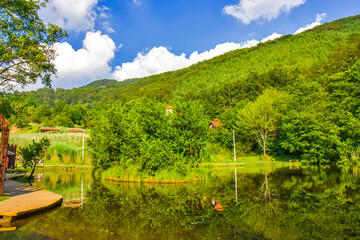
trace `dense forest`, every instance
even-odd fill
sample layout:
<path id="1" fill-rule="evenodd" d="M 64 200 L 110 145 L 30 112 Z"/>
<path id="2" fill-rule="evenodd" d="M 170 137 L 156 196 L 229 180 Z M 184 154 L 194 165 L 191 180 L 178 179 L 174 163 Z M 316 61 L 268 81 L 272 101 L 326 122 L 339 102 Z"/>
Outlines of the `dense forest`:
<path id="1" fill-rule="evenodd" d="M 22 127 L 31 122 L 45 126 L 79 126 L 85 128 L 93 128 L 95 137 L 98 129 L 102 130 L 98 123 L 104 123 L 116 115 L 122 117 L 125 112 L 133 112 L 129 107 L 133 103 L 141 109 L 142 102 L 150 106 L 156 106 L 156 110 L 182 101 L 191 106 L 197 106 L 201 111 L 194 111 L 194 118 L 199 120 L 199 124 L 217 118 L 221 124 L 214 130 L 206 133 L 207 143 L 201 142 L 209 150 L 232 149 L 232 130 L 236 131 L 238 154 L 260 153 L 265 156 L 294 155 L 309 163 L 320 164 L 333 162 L 353 165 L 359 164 L 360 115 L 360 15 L 326 23 L 297 35 L 287 35 L 251 48 L 235 50 L 180 70 L 156 75 L 140 79 L 131 79 L 120 82 L 107 79 L 95 81 L 83 87 L 69 90 L 45 88 L 29 92 L 18 92 L 2 95 L 0 99 L 0 109 L 10 120 L 12 124 Z M 159 135 L 159 139 L 151 138 L 154 143 L 162 145 L 159 141 L 172 130 L 167 129 Z M 126 153 L 120 153 L 115 149 L 108 153 L 116 159 Z M 138 111 L 134 110 L 135 117 L 146 119 Z M 113 122 L 112 131 L 122 125 Z M 128 123 L 133 116 L 125 115 Z M 198 152 L 191 155 L 196 158 L 200 156 Z M 182 110 L 177 110 L 178 115 L 182 116 Z M 146 144 L 142 147 L 154 149 Z M 177 138 L 184 137 L 178 134 Z"/>

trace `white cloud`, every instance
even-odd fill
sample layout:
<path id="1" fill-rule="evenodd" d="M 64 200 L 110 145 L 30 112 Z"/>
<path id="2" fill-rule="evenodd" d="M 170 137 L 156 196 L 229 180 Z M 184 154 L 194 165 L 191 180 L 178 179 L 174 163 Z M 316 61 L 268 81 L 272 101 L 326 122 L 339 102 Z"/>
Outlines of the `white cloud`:
<path id="1" fill-rule="evenodd" d="M 163 47 L 155 47 L 151 49 L 148 53 L 139 53 L 133 62 L 123 63 L 122 66 L 117 66 L 113 74 L 113 78 L 121 81 L 126 79 L 133 78 L 149 76 L 151 75 L 179 69 L 186 67 L 203 60 L 209 59 L 235 49 L 251 47 L 259 43 L 255 40 L 250 40 L 243 43 L 237 43 L 229 42 L 217 45 L 214 49 L 200 53 L 196 51 L 191 54 L 188 59 L 184 53 L 180 55 L 176 55 L 170 52 L 167 48 Z"/>
<path id="2" fill-rule="evenodd" d="M 99 6 L 101 7 L 97 7 L 97 9 L 100 13 L 99 18 L 110 18 L 111 16 L 110 12 L 111 10 L 111 9 L 105 6 Z"/>
<path id="3" fill-rule="evenodd" d="M 235 5 L 229 5 L 224 7 L 223 11 L 227 14 L 233 16 L 245 24 L 249 24 L 252 21 L 258 19 L 264 19 L 270 21 L 270 20 L 278 17 L 281 12 L 290 12 L 290 10 L 301 5 L 305 3 L 306 0 L 239 0 L 239 3 Z"/>
<path id="4" fill-rule="evenodd" d="M 111 26 L 110 22 L 108 21 L 103 21 L 105 22 L 101 22 L 102 27 L 106 30 L 106 32 L 110 33 L 114 33 L 116 32 Z"/>
<path id="5" fill-rule="evenodd" d="M 310 29 L 314 28 L 316 26 L 321 25 L 321 21 L 325 18 L 327 14 L 325 13 L 321 13 L 323 14 L 317 14 L 317 16 L 315 22 L 312 23 L 307 25 L 304 27 L 299 28 L 294 34 L 297 34 L 307 30 Z"/>
<path id="6" fill-rule="evenodd" d="M 272 34 L 267 37 L 263 38 L 261 41 L 261 42 L 265 42 L 273 40 L 282 36 L 282 34 L 276 33 L 276 32 Z"/>
<path id="7" fill-rule="evenodd" d="M 65 29 L 70 30 L 81 31 L 94 30 L 95 22 L 97 15 L 94 9 L 99 0 L 50 0 L 47 4 L 45 8 L 41 9 L 40 14 L 39 12 L 40 17 L 46 21 L 56 24 Z"/>
<path id="8" fill-rule="evenodd" d="M 83 44 L 83 48 L 75 51 L 72 46 L 67 42 L 54 44 L 54 48 L 56 49 L 57 56 L 55 60 L 55 66 L 58 71 L 57 76 L 54 80 L 53 87 L 59 87 L 68 88 L 81 85 L 88 82 L 87 81 L 105 77 L 110 75 L 111 69 L 109 62 L 114 58 L 115 54 L 116 46 L 113 40 L 106 35 L 102 35 L 100 31 L 95 32 L 87 32 Z"/>
<path id="9" fill-rule="evenodd" d="M 248 41 L 241 43 L 228 42 L 220 44 L 219 44 L 214 48 L 208 51 L 199 54 L 197 50 L 190 55 L 189 59 L 190 65 L 204 60 L 213 58 L 214 57 L 236 49 L 252 47 L 259 43 L 255 40 L 248 40 Z"/>
<path id="10" fill-rule="evenodd" d="M 123 63 L 121 67 L 117 66 L 114 73 L 113 72 L 113 77 L 118 80 L 124 80 L 130 78 L 143 77 L 172 70 L 183 68 L 188 66 L 188 59 L 186 59 L 185 54 L 181 54 L 179 57 L 170 52 L 164 47 L 153 47 L 147 54 L 139 53 L 133 62 Z"/>
<path id="11" fill-rule="evenodd" d="M 133 0 L 133 3 L 137 5 L 141 5 L 141 0 Z"/>

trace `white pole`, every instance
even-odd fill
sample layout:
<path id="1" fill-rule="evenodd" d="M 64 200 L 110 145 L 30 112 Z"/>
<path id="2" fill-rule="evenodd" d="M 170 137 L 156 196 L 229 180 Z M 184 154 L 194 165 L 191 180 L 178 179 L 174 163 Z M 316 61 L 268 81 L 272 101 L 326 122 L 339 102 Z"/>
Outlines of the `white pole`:
<path id="1" fill-rule="evenodd" d="M 236 153 L 235 140 L 235 130 L 233 130 L 233 138 L 234 152 L 234 161 L 236 161 Z"/>
<path id="2" fill-rule="evenodd" d="M 82 145 L 82 162 L 84 159 L 84 132 L 83 130 L 83 134 Z"/>

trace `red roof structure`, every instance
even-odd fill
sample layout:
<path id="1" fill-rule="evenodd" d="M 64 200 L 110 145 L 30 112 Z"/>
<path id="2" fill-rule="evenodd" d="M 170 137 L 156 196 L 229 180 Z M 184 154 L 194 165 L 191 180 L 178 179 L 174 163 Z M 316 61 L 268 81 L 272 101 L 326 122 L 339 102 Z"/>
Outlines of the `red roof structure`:
<path id="1" fill-rule="evenodd" d="M 85 130 L 84 129 L 76 128 L 70 128 L 66 130 L 68 131 L 66 132 L 85 132 Z"/>
<path id="2" fill-rule="evenodd" d="M 209 127 L 213 129 L 216 129 L 220 124 L 220 120 L 218 119 L 216 119 L 214 120 L 209 123 Z"/>

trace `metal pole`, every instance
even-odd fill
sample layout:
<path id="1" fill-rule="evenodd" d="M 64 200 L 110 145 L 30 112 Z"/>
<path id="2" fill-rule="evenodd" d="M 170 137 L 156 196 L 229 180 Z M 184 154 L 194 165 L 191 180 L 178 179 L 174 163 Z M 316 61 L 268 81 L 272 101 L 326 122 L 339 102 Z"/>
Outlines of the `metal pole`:
<path id="1" fill-rule="evenodd" d="M 236 153 L 235 140 L 235 130 L 233 130 L 233 138 L 234 152 L 234 161 L 236 161 Z"/>

